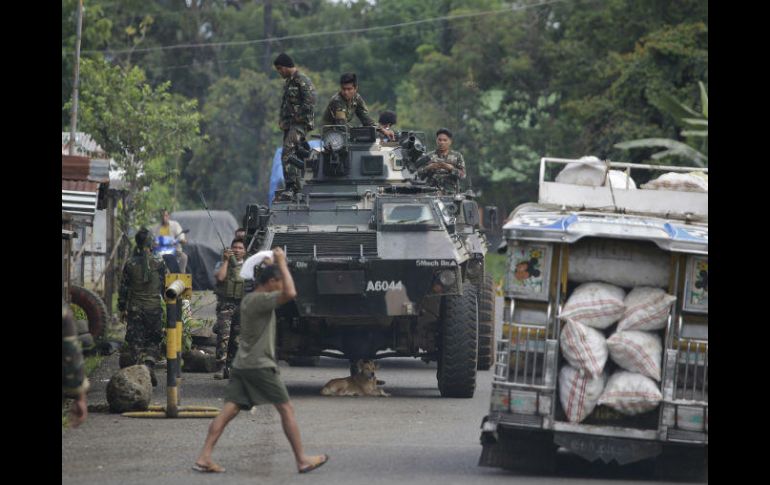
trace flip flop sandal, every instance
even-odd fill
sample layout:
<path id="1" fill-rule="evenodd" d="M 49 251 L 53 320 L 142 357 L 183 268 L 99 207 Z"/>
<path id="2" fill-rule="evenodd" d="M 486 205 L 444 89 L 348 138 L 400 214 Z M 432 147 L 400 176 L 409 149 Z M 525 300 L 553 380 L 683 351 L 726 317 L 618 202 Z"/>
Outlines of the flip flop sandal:
<path id="1" fill-rule="evenodd" d="M 221 473 L 225 472 L 225 468 L 222 467 L 214 463 L 210 465 L 203 465 L 196 463 L 192 467 L 193 470 L 203 473 Z"/>
<path id="2" fill-rule="evenodd" d="M 316 469 L 320 467 L 326 463 L 329 459 L 329 456 L 326 454 L 324 454 L 324 459 L 320 462 L 299 470 L 299 473 L 307 473 Z"/>

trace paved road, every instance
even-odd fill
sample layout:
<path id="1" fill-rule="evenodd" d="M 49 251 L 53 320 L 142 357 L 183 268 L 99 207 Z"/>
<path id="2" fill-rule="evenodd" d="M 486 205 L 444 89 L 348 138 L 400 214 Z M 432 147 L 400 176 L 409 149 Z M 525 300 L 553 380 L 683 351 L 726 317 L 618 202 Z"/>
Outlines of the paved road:
<path id="1" fill-rule="evenodd" d="M 137 419 L 96 412 L 90 413 L 88 421 L 77 429 L 64 431 L 62 435 L 62 484 L 228 484 L 251 483 L 286 484 L 390 484 L 395 483 L 438 484 L 527 484 L 638 483 L 657 483 L 642 475 L 643 467 L 621 469 L 587 464 L 572 456 L 560 456 L 560 470 L 556 476 L 526 476 L 502 470 L 477 466 L 481 448 L 479 442 L 481 418 L 487 413 L 492 371 L 478 372 L 476 395 L 471 399 L 441 399 L 436 386 L 435 363 L 428 365 L 413 359 L 385 359 L 377 376 L 387 382 L 385 389 L 393 396 L 388 398 L 348 398 L 319 396 L 319 390 L 329 379 L 348 375 L 347 362 L 324 358 L 317 368 L 293 368 L 281 363 L 281 371 L 294 403 L 306 450 L 310 453 L 328 453 L 332 458 L 327 465 L 307 475 L 296 474 L 289 445 L 282 432 L 278 415 L 272 407 L 264 406 L 240 414 L 225 431 L 215 451 L 215 459 L 228 469 L 226 474 L 213 476 L 202 475 L 189 469 L 203 442 L 210 419 Z M 209 374 L 185 374 L 181 389 L 182 404 L 221 406 L 225 382 L 213 380 Z M 93 377 L 94 389 L 89 395 L 89 403 L 105 402 L 104 389 L 109 376 L 117 369 L 117 358 L 113 355 Z M 165 372 L 158 375 L 161 384 L 154 391 L 154 403 L 165 404 Z"/>

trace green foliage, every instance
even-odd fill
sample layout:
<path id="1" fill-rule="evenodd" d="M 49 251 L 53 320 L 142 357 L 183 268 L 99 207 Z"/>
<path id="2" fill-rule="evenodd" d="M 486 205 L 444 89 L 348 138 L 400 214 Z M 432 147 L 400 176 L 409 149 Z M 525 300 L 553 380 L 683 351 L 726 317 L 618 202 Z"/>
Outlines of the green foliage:
<path id="1" fill-rule="evenodd" d="M 166 205 L 169 194 L 166 187 L 175 184 L 179 174 L 177 160 L 186 150 L 198 143 L 200 115 L 197 111 L 197 100 L 190 100 L 169 91 L 170 82 L 153 87 L 147 83 L 144 72 L 138 66 L 127 69 L 111 65 L 102 59 L 83 59 L 81 65 L 81 81 L 79 111 L 79 129 L 88 132 L 110 155 L 124 173 L 123 178 L 130 192 L 121 208 L 120 218 L 123 228 L 154 222 L 158 205 Z M 64 107 L 69 110 L 69 102 Z"/>
<path id="2" fill-rule="evenodd" d="M 197 190 L 204 190 L 213 208 L 230 210 L 239 218 L 247 202 L 264 201 L 272 156 L 282 137 L 276 126 L 282 81 L 271 66 L 277 52 L 287 51 L 318 87 L 317 113 L 324 109 L 342 71 L 353 70 L 359 75 L 361 90 L 375 117 L 381 109 L 397 109 L 400 127 L 432 133 L 443 125 L 455 132 L 454 147 L 464 153 L 471 183 L 485 205 L 497 204 L 503 212 L 536 197 L 537 166 L 540 156 L 577 157 L 588 154 L 625 162 L 647 162 L 653 149 L 624 150 L 616 145 L 627 140 L 659 138 L 678 141 L 707 156 L 707 129 L 708 43 L 708 3 L 701 0 L 579 0 L 535 6 L 539 1 L 478 0 L 272 1 L 272 17 L 265 17 L 267 2 L 199 2 L 160 2 L 92 0 L 86 8 L 83 43 L 86 58 L 94 58 L 93 50 L 108 49 L 112 65 L 120 65 L 127 74 L 136 65 L 146 74 L 145 85 L 199 101 L 207 143 L 192 147 L 192 156 L 141 156 L 153 182 L 142 196 L 152 206 L 176 200 L 180 208 L 197 208 Z M 70 98 L 75 0 L 62 0 L 62 100 Z M 408 21 L 480 13 L 486 14 L 379 28 Z M 686 117 L 669 109 L 673 100 L 693 110 Z M 200 47 L 146 51 L 141 49 L 191 43 Z M 269 42 L 244 42 L 285 36 L 305 36 Z M 354 29 L 358 31 L 320 36 L 314 34 Z M 705 84 L 700 92 L 691 89 L 700 80 Z M 159 176 L 177 171 L 182 177 Z M 234 42 L 228 45 L 199 45 Z"/>

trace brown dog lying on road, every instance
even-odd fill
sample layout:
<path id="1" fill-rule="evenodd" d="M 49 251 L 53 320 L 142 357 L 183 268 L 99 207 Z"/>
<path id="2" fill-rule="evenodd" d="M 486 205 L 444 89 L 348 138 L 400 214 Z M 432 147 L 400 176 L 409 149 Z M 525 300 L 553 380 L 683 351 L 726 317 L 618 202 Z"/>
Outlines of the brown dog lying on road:
<path id="1" fill-rule="evenodd" d="M 378 368 L 374 362 L 370 360 L 359 360 L 357 364 L 359 372 L 356 375 L 344 378 L 331 379 L 321 390 L 321 395 L 330 396 L 379 396 L 386 397 L 391 396 L 381 389 L 377 387 L 377 380 L 375 376 L 375 370 Z"/>

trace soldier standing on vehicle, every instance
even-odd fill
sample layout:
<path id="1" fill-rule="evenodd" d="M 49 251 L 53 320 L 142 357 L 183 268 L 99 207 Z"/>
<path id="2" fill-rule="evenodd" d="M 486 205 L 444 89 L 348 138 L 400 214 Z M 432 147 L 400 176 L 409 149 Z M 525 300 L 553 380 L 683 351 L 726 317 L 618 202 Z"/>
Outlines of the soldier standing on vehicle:
<path id="1" fill-rule="evenodd" d="M 362 96 L 358 93 L 357 78 L 356 73 L 343 73 L 340 79 L 340 91 L 331 98 L 323 114 L 323 121 L 324 125 L 346 125 L 350 127 L 354 116 L 357 116 L 363 126 L 372 126 L 376 127 L 378 131 L 385 134 L 391 140 L 395 139 L 395 135 L 390 129 L 380 126 L 369 116 L 369 112 L 366 104 Z"/>
<path id="2" fill-rule="evenodd" d="M 163 335 L 162 312 L 161 301 L 164 289 L 167 269 L 162 259 L 154 256 L 151 251 L 153 240 L 152 232 L 143 227 L 135 236 L 136 247 L 133 256 L 124 266 L 118 299 L 118 310 L 126 316 L 127 327 L 125 340 L 130 357 L 130 365 L 145 364 L 150 370 L 153 386 L 158 385 L 154 370 L 155 362 L 160 358 L 160 345 Z"/>
<path id="3" fill-rule="evenodd" d="M 281 159 L 283 166 L 286 189 L 298 193 L 301 188 L 300 169 L 289 161 L 296 156 L 297 147 L 314 127 L 314 106 L 316 99 L 316 92 L 311 80 L 296 68 L 291 58 L 286 53 L 280 53 L 274 61 L 274 67 L 285 81 L 279 116 L 279 127 L 284 133 Z"/>
<path id="4" fill-rule="evenodd" d="M 85 374 L 83 358 L 80 343 L 78 339 L 71 309 L 63 300 L 62 305 L 62 398 L 74 398 L 69 415 L 69 425 L 74 428 L 80 425 L 87 418 L 87 407 L 86 396 L 89 386 L 89 382 Z"/>
<path id="5" fill-rule="evenodd" d="M 447 128 L 441 128 L 436 133 L 436 139 L 437 149 L 425 155 L 427 161 L 416 173 L 417 178 L 424 179 L 427 183 L 440 189 L 445 193 L 451 194 L 459 191 L 459 181 L 465 178 L 465 163 L 461 153 L 450 149 L 452 144 L 452 134 Z"/>
<path id="6" fill-rule="evenodd" d="M 216 310 L 217 320 L 214 331 L 217 335 L 216 358 L 218 363 L 221 367 L 221 372 L 214 375 L 217 379 L 229 378 L 231 366 L 238 347 L 238 339 L 240 332 L 240 305 L 244 289 L 244 281 L 239 274 L 244 261 L 245 249 L 244 239 L 237 238 L 232 241 L 230 249 L 225 249 L 223 253 L 223 260 L 217 263 L 215 271 L 217 302 Z"/>
<path id="7" fill-rule="evenodd" d="M 275 308 L 292 300 L 297 296 L 293 279 L 289 271 L 284 252 L 279 248 L 273 248 L 275 265 L 263 267 L 256 277 L 256 289 L 243 297 L 241 308 L 243 319 L 243 329 L 241 345 L 233 365 L 232 374 L 226 388 L 222 412 L 211 422 L 204 445 L 193 466 L 194 470 L 204 473 L 224 473 L 224 468 L 212 461 L 213 448 L 227 425 L 242 409 L 247 410 L 256 405 L 272 403 L 279 412 L 284 432 L 292 447 L 298 472 L 304 473 L 314 470 L 328 461 L 328 455 L 306 455 L 303 449 L 299 429 L 287 389 L 281 379 L 275 355 L 276 327 Z"/>

